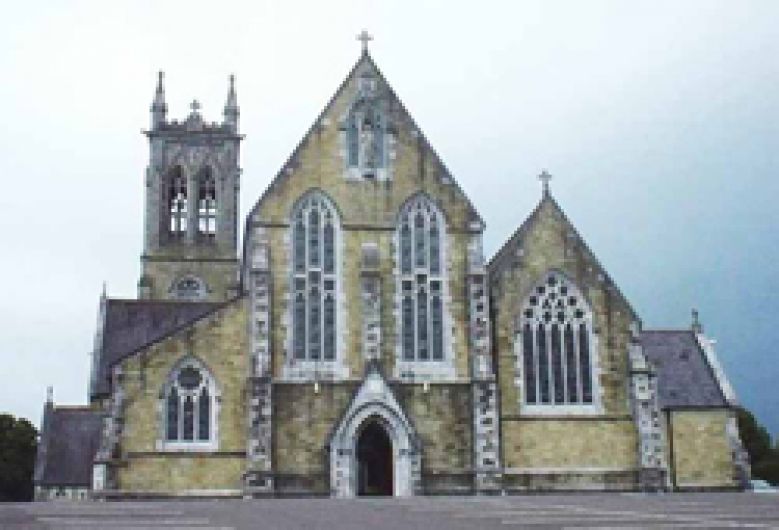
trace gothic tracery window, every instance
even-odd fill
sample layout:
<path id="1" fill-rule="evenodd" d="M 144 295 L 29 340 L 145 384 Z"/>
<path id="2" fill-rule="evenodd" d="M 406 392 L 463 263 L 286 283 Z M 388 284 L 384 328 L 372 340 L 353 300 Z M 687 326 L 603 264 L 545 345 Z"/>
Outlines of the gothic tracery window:
<path id="1" fill-rule="evenodd" d="M 435 204 L 426 197 L 420 195 L 408 203 L 401 213 L 396 235 L 399 249 L 399 270 L 400 348 L 402 361 L 440 361 L 444 359 L 444 304 L 445 278 L 442 270 L 443 258 L 442 254 L 444 227 L 443 217 Z"/>
<path id="2" fill-rule="evenodd" d="M 208 238 L 215 238 L 216 232 L 216 215 L 217 211 L 216 182 L 211 169 L 206 167 L 202 173 L 198 183 L 198 232 Z"/>
<path id="3" fill-rule="evenodd" d="M 292 216 L 292 251 L 293 257 L 291 285 L 292 301 L 292 355 L 294 359 L 304 361 L 335 361 L 337 350 L 337 300 L 339 267 L 337 256 L 337 247 L 340 229 L 337 211 L 331 202 L 321 193 L 314 192 L 305 196 L 297 205 Z"/>
<path id="4" fill-rule="evenodd" d="M 174 237 L 180 237 L 187 233 L 187 181 L 181 167 L 175 167 L 169 179 L 168 197 L 169 231 Z"/>
<path id="5" fill-rule="evenodd" d="M 193 359 L 188 359 L 170 373 L 164 392 L 164 440 L 166 444 L 214 445 L 215 441 L 215 434 L 214 430 L 216 414 L 216 392 L 215 383 L 212 376 L 200 363 Z"/>
<path id="6" fill-rule="evenodd" d="M 523 304 L 520 324 L 524 401 L 528 405 L 593 405 L 593 366 L 592 313 L 586 301 L 576 287 L 562 275 L 554 271 L 546 274 L 543 281 L 536 285 Z"/>

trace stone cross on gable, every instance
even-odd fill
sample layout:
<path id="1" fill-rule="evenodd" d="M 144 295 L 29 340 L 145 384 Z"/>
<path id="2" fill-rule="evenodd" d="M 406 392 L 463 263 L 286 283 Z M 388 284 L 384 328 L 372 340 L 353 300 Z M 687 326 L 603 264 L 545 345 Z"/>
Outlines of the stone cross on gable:
<path id="1" fill-rule="evenodd" d="M 552 179 L 552 175 L 545 170 L 544 169 L 538 178 L 542 182 L 543 190 L 543 194 L 548 195 L 550 191 L 549 184 L 550 180 Z"/>
<path id="2" fill-rule="evenodd" d="M 362 43 L 362 49 L 363 53 L 367 53 L 368 49 L 368 44 L 373 38 L 364 28 L 361 33 L 357 35 L 357 39 Z"/>

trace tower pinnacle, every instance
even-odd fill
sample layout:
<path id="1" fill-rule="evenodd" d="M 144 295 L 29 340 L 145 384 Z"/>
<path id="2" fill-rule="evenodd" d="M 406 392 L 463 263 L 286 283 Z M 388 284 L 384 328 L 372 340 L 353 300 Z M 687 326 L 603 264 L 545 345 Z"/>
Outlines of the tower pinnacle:
<path id="1" fill-rule="evenodd" d="M 167 110 L 167 105 L 165 101 L 164 82 L 164 71 L 158 71 L 158 79 L 153 103 L 151 107 L 152 118 L 151 119 L 151 128 L 155 129 L 165 122 Z"/>
<path id="2" fill-rule="evenodd" d="M 233 132 L 237 132 L 238 128 L 239 108 L 237 102 L 237 97 L 235 87 L 235 77 L 232 73 L 229 77 L 229 85 L 227 98 L 224 110 L 224 122 Z"/>

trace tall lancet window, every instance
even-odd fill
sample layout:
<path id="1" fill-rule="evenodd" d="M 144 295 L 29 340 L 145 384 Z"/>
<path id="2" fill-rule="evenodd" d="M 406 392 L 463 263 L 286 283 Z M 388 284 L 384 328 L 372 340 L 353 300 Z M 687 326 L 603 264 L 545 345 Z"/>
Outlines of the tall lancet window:
<path id="1" fill-rule="evenodd" d="M 543 406 L 565 405 L 590 406 L 594 404 L 594 383 L 593 370 L 595 351 L 593 336 L 592 313 L 587 302 L 576 287 L 563 275 L 553 271 L 546 274 L 543 280 L 536 285 L 524 302 L 520 322 L 520 340 L 525 404 Z"/>
<path id="2" fill-rule="evenodd" d="M 208 238 L 215 238 L 216 232 L 216 218 L 217 208 L 216 185 L 215 179 L 210 168 L 206 167 L 201 173 L 198 183 L 198 232 Z"/>
<path id="3" fill-rule="evenodd" d="M 440 361 L 445 359 L 444 342 L 444 296 L 446 284 L 444 270 L 443 242 L 445 233 L 443 216 L 435 204 L 425 196 L 419 195 L 405 205 L 399 217 L 396 233 L 398 253 L 399 283 L 398 287 L 400 326 L 400 352 L 402 361 Z"/>
<path id="4" fill-rule="evenodd" d="M 187 358 L 171 371 L 161 396 L 164 400 L 163 427 L 165 446 L 169 448 L 185 447 L 198 448 L 213 448 L 216 443 L 216 396 L 217 392 L 214 378 L 206 368 L 194 358 Z"/>
<path id="5" fill-rule="evenodd" d="M 181 167 L 175 167 L 170 176 L 168 186 L 168 202 L 169 224 L 169 231 L 174 237 L 183 236 L 187 231 L 187 181 Z"/>
<path id="6" fill-rule="evenodd" d="M 291 235 L 292 243 L 291 307 L 292 315 L 292 358 L 301 361 L 334 361 L 337 354 L 337 297 L 339 278 L 338 246 L 340 235 L 340 225 L 337 211 L 331 201 L 320 192 L 311 192 L 299 200 L 292 213 Z"/>

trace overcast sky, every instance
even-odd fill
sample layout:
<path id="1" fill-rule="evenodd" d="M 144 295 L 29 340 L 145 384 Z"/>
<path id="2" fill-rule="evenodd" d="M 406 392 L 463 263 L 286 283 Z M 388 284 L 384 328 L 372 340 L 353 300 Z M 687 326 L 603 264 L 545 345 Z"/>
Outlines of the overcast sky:
<path id="1" fill-rule="evenodd" d="M 779 90 L 779 1 L 572 2 L 337 1 L 157 2 L 15 2 L 0 19 L 0 180 L 0 224 L 3 228 L 0 310 L 0 409 L 39 422 L 47 384 L 54 386 L 57 403 L 84 404 L 99 292 L 105 280 L 111 297 L 135 297 L 142 238 L 142 191 L 148 148 L 140 129 L 147 128 L 157 69 L 165 69 L 170 118 L 185 118 L 191 99 L 200 99 L 206 120 L 220 120 L 230 72 L 236 74 L 244 140 L 241 206 L 244 214 L 268 184 L 360 55 L 355 35 L 364 27 L 376 36 L 370 47 L 376 62 L 487 223 L 485 251 L 490 256 L 529 213 L 541 195 L 536 175 L 545 167 L 553 174 L 552 192 L 649 327 L 688 327 L 690 307 L 698 307 L 706 332 L 718 339 L 718 352 L 742 402 L 779 435 L 779 339 L 778 194 Z"/>

